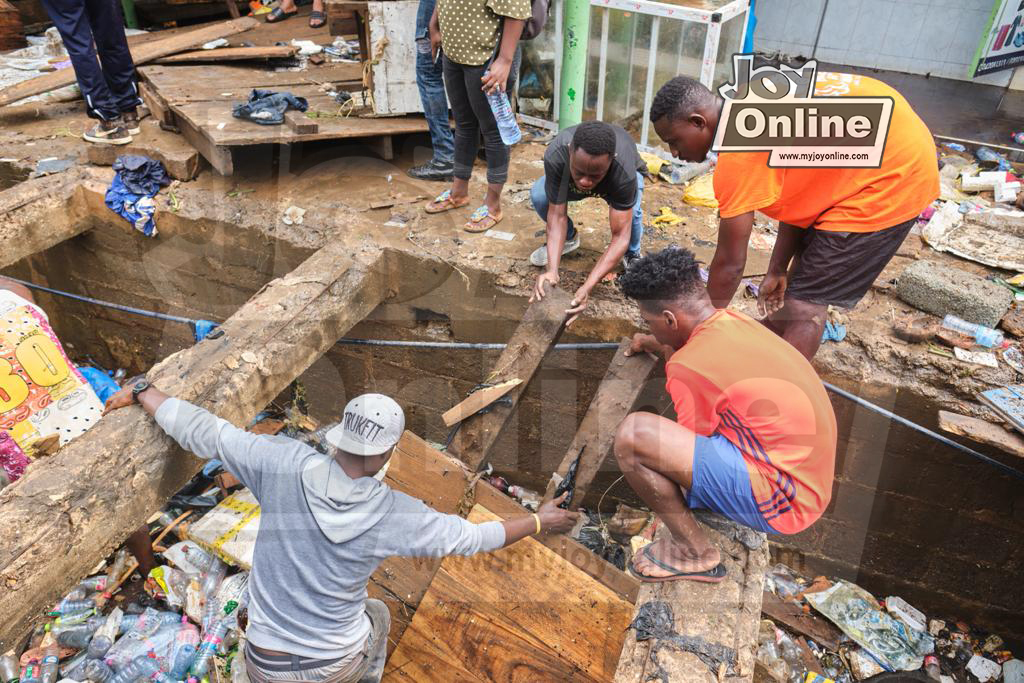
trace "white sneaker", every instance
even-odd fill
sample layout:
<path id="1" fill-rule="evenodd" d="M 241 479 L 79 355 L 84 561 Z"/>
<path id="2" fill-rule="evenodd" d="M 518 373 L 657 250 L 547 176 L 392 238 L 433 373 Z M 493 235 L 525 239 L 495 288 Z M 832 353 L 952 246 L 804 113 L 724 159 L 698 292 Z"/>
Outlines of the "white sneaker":
<path id="1" fill-rule="evenodd" d="M 543 267 L 547 266 L 548 262 L 547 245 L 545 244 L 536 249 L 530 256 L 530 263 L 534 266 L 539 267 Z M 578 230 L 575 235 L 571 240 L 567 240 L 563 247 L 562 254 L 564 256 L 577 250 L 580 246 L 580 238 Z"/>

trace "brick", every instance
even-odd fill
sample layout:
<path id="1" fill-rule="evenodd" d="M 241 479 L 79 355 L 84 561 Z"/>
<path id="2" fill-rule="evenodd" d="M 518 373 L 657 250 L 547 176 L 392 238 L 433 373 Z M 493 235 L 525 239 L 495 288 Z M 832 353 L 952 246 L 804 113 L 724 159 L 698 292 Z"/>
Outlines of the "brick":
<path id="1" fill-rule="evenodd" d="M 995 327 L 1013 303 L 1013 293 L 1004 287 L 950 265 L 924 260 L 915 262 L 902 272 L 895 292 L 901 299 L 921 310 L 941 317 L 951 313 L 970 322 Z"/>

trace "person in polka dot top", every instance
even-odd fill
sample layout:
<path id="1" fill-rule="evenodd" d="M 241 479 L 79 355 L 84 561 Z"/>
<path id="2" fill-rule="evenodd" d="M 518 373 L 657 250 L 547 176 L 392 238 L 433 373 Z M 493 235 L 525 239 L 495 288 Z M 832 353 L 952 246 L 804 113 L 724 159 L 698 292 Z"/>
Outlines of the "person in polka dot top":
<path id="1" fill-rule="evenodd" d="M 531 0 L 438 0 L 430 24 L 431 54 L 437 59 L 440 47 L 445 86 L 455 123 L 455 154 L 452 186 L 425 207 L 428 213 L 439 213 L 463 207 L 469 203 L 469 181 L 482 134 L 487 160 L 487 192 L 484 204 L 474 211 L 464 228 L 470 232 L 484 232 L 502 220 L 501 194 L 508 175 L 509 149 L 502 141 L 495 118 L 485 95 L 497 91 L 505 92 L 516 77 L 511 72 L 516 49 L 525 21 L 532 13 Z"/>

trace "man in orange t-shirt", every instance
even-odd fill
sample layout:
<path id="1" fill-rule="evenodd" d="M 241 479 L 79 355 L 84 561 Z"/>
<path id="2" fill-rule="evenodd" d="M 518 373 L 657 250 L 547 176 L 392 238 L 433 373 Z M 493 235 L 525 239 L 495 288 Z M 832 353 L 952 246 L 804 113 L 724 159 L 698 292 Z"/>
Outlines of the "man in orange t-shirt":
<path id="1" fill-rule="evenodd" d="M 658 540 L 638 554 L 629 570 L 643 581 L 688 580 L 719 581 L 726 575 L 719 553 L 695 522 L 691 509 L 708 508 L 756 530 L 771 533 L 797 534 L 819 518 L 831 499 L 837 429 L 833 409 L 822 384 L 807 359 L 768 328 L 742 313 L 714 307 L 700 278 L 698 265 L 691 251 L 671 247 L 636 260 L 618 279 L 623 293 L 636 301 L 653 335 L 636 334 L 629 353 L 652 352 L 666 357 L 667 388 L 675 407 L 677 422 L 648 412 L 633 413 L 620 425 L 613 448 L 626 480 L 671 531 L 671 538 Z"/>
<path id="2" fill-rule="evenodd" d="M 864 295 L 903 242 L 921 211 L 939 196 L 939 181 L 934 142 L 925 124 L 897 91 L 878 80 L 859 75 L 819 72 L 817 76 L 815 95 L 892 97 L 894 104 L 880 168 L 769 168 L 767 152 L 721 154 L 713 177 L 714 189 L 719 204 L 720 224 L 717 249 L 710 267 L 708 291 L 714 304 L 722 309 L 730 303 L 744 272 L 755 210 L 779 220 L 779 232 L 767 272 L 760 286 L 758 305 L 766 325 L 811 359 L 821 342 L 828 305 L 852 308 Z M 723 104 L 722 99 L 695 80 L 677 76 L 660 88 L 649 113 L 655 130 L 677 158 L 702 162 L 713 144 Z"/>

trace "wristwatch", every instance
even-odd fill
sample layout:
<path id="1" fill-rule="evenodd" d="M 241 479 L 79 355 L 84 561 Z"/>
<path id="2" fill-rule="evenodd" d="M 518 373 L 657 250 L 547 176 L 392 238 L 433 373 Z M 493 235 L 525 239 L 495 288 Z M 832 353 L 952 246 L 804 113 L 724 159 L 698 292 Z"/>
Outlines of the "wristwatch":
<path id="1" fill-rule="evenodd" d="M 138 398 L 140 394 L 153 386 L 146 380 L 144 379 L 135 383 L 132 387 L 132 399 L 135 404 L 139 402 Z"/>

